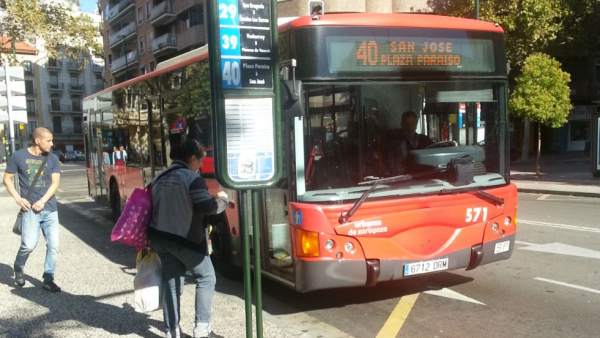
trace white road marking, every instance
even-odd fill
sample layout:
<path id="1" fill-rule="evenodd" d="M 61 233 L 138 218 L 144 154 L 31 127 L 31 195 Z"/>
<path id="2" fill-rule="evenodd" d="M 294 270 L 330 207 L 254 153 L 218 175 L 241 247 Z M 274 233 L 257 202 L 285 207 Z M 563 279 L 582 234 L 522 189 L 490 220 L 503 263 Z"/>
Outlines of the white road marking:
<path id="1" fill-rule="evenodd" d="M 546 200 L 550 195 L 546 194 L 544 194 L 537 198 L 538 201 Z"/>
<path id="2" fill-rule="evenodd" d="M 600 294 L 600 290 L 590 288 L 578 285 L 567 283 L 549 279 L 539 277 L 535 277 L 534 279 L 540 281 L 554 284 L 572 288 L 589 292 L 597 294 Z"/>
<path id="3" fill-rule="evenodd" d="M 431 290 L 425 291 L 422 293 L 441 297 L 462 301 L 481 305 L 486 305 L 486 304 L 475 299 L 466 296 L 450 289 L 446 288 L 443 288 L 439 290 Z"/>
<path id="4" fill-rule="evenodd" d="M 556 242 L 552 243 L 542 244 L 527 244 L 527 246 L 518 248 L 521 250 L 525 250 L 539 252 L 556 254 L 565 255 L 588 258 L 596 259 L 600 259 L 600 251 L 574 246 Z"/>
<path id="5" fill-rule="evenodd" d="M 547 222 L 537 221 L 518 219 L 517 222 L 519 224 L 524 224 L 547 227 L 578 231 L 594 233 L 600 233 L 600 228 L 587 227 L 583 226 L 570 225 L 557 223 L 551 223 Z"/>
<path id="6" fill-rule="evenodd" d="M 537 245 L 537 243 L 526 242 L 524 241 L 515 240 L 515 244 L 524 245 L 528 245 L 532 246 L 533 245 Z"/>

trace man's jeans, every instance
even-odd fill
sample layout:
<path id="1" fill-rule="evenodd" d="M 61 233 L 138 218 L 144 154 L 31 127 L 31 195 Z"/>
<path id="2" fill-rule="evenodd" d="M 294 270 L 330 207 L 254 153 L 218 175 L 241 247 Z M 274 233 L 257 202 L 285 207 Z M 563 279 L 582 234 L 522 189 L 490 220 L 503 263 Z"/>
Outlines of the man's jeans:
<path id="1" fill-rule="evenodd" d="M 180 297 L 183 291 L 185 271 L 190 271 L 196 284 L 195 305 L 195 323 L 201 336 L 208 336 L 211 330 L 210 322 L 211 318 L 212 299 L 213 299 L 216 281 L 215 271 L 209 256 L 199 252 L 186 248 L 167 240 L 151 239 L 151 245 L 157 252 L 161 260 L 163 279 L 163 312 L 165 328 L 167 332 L 177 330 L 180 320 Z"/>
<path id="2" fill-rule="evenodd" d="M 44 269 L 44 280 L 53 280 L 59 243 L 59 223 L 57 211 L 44 211 L 37 213 L 30 210 L 23 214 L 22 222 L 22 227 L 21 244 L 16 257 L 14 265 L 15 271 L 22 272 L 30 253 L 34 250 L 37 245 L 40 229 L 46 240 L 46 255 Z"/>

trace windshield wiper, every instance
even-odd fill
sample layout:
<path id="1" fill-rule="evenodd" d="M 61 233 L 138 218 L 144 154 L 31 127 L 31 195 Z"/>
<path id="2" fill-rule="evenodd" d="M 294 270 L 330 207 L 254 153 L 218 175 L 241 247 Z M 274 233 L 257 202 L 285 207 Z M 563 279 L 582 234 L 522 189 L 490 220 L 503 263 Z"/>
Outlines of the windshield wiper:
<path id="1" fill-rule="evenodd" d="M 495 205 L 502 206 L 505 202 L 504 198 L 496 196 L 485 191 L 479 190 L 473 190 L 475 188 L 464 188 L 462 189 L 443 189 L 438 192 L 442 195 L 449 194 L 459 193 L 466 192 L 472 192 L 476 196 L 491 203 Z"/>
<path id="2" fill-rule="evenodd" d="M 413 179 L 413 176 L 409 175 L 401 175 L 379 179 L 360 182 L 359 185 L 365 185 L 369 184 L 370 188 L 364 192 L 361 196 L 353 205 L 348 211 L 342 213 L 337 221 L 341 224 L 344 224 L 349 220 L 351 216 L 355 214 L 356 212 L 372 192 L 376 190 L 379 185 L 384 184 L 403 182 Z"/>
<path id="3" fill-rule="evenodd" d="M 441 168 L 437 168 L 432 170 L 426 171 L 418 174 L 412 175 L 401 175 L 384 178 L 380 179 L 364 181 L 359 183 L 358 185 L 370 185 L 370 188 L 364 192 L 361 196 L 353 205 L 348 211 L 342 213 L 338 219 L 338 222 L 341 224 L 347 223 L 349 219 L 353 216 L 360 207 L 366 200 L 372 192 L 376 190 L 380 185 L 384 184 L 388 184 L 404 182 L 418 178 L 427 176 L 444 171 L 445 170 Z"/>

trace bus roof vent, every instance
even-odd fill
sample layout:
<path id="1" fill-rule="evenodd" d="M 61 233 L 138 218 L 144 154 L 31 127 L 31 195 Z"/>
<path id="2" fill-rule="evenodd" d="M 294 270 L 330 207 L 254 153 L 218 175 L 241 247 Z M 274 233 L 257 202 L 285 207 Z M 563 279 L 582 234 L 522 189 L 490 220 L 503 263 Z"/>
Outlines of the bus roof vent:
<path id="1" fill-rule="evenodd" d="M 155 70 L 158 70 L 169 67 L 169 66 L 183 62 L 194 57 L 208 52 L 208 45 L 204 45 L 204 46 L 194 49 L 180 55 L 176 56 L 172 58 L 158 63 Z"/>

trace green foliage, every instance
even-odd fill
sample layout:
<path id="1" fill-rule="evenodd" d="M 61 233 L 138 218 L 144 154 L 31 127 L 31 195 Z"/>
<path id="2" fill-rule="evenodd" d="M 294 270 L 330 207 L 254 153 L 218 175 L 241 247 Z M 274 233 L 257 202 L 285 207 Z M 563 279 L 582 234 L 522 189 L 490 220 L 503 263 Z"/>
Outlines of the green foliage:
<path id="1" fill-rule="evenodd" d="M 98 33 L 98 28 L 93 22 L 90 17 L 85 15 L 75 16 L 65 7 L 59 4 L 45 2 L 38 0 L 11 0 L 6 3 L 5 15 L 0 18 L 0 34 L 10 40 L 12 46 L 10 50 L 1 51 L 11 60 L 15 60 L 15 42 L 36 38 L 44 39 L 46 49 L 51 56 L 56 56 L 60 54 L 75 60 L 80 59 L 82 55 L 88 55 L 90 51 L 96 55 L 102 55 L 102 49 L 96 38 Z"/>
<path id="2" fill-rule="evenodd" d="M 206 80 L 210 78 L 208 62 L 201 62 L 186 67 L 185 71 L 180 77 L 181 84 L 176 91 L 171 91 L 173 98 L 174 107 L 167 108 L 176 108 L 176 114 L 170 116 L 172 120 L 177 116 L 182 116 L 188 119 L 195 119 L 209 116 L 211 109 L 211 91 L 210 82 Z"/>
<path id="3" fill-rule="evenodd" d="M 552 54 L 558 56 L 587 56 L 597 54 L 600 47 L 600 37 L 598 25 L 600 22 L 600 1 L 596 0 L 565 0 L 565 6 L 569 9 L 570 15 L 564 19 L 564 27 L 558 34 L 557 38 L 551 47 Z"/>
<path id="4" fill-rule="evenodd" d="M 511 111 L 517 115 L 540 123 L 554 128 L 558 128 L 568 121 L 568 116 L 572 106 L 570 99 L 570 91 L 569 87 L 570 75 L 562 70 L 559 62 L 546 54 L 536 53 L 527 57 L 522 68 L 522 73 L 516 79 L 516 84 L 510 98 L 509 104 Z"/>
<path id="5" fill-rule="evenodd" d="M 520 68 L 528 54 L 546 51 L 550 43 L 556 39 L 557 35 L 563 27 L 563 19 L 569 15 L 569 7 L 565 6 L 563 0 L 480 0 L 481 19 L 497 23 L 501 25 L 505 31 L 507 44 L 507 56 L 513 68 Z M 474 17 L 474 0 L 428 0 L 428 3 L 435 13 L 449 15 Z"/>

